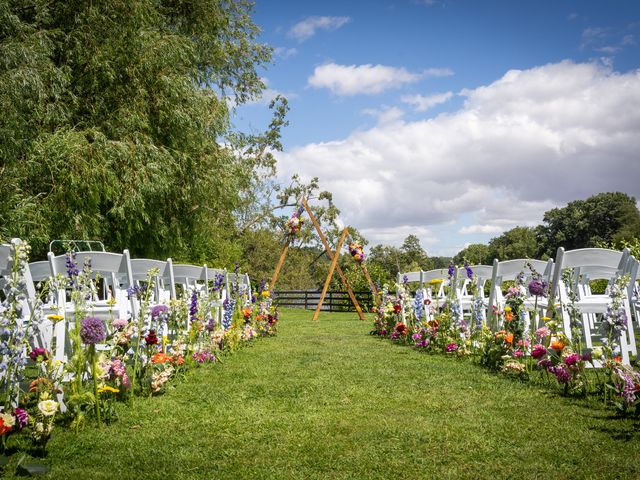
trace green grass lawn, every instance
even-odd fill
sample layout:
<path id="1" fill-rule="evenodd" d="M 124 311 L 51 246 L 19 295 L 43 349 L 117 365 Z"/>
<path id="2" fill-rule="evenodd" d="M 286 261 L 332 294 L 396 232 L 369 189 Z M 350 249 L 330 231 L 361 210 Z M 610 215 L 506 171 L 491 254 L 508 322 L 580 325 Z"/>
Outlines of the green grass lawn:
<path id="1" fill-rule="evenodd" d="M 101 429 L 87 427 L 77 435 L 59 427 L 49 444 L 50 479 L 259 479 L 474 478 L 625 479 L 640 478 L 640 428 L 637 421 L 618 419 L 613 411 L 579 400 L 566 399 L 551 392 L 489 373 L 467 361 L 423 354 L 367 335 L 371 324 L 360 322 L 354 314 L 322 314 L 319 322 L 311 323 L 312 312 L 285 310 L 278 337 L 263 339 L 216 365 L 191 372 L 185 381 L 161 397 L 137 401 L 134 409 L 122 409 L 120 421 Z"/>

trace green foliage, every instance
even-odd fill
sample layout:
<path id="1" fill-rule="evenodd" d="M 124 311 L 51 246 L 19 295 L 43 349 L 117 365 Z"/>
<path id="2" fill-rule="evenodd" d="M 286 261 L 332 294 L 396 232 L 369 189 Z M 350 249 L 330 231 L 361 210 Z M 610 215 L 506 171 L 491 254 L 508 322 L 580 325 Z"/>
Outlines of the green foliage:
<path id="1" fill-rule="evenodd" d="M 537 233 L 540 244 L 539 253 L 553 257 L 557 248 L 562 245 L 566 250 L 596 246 L 604 242 L 618 242 L 640 237 L 640 212 L 636 205 L 636 199 L 626 194 L 619 192 L 607 192 L 592 196 L 586 200 L 577 200 L 569 203 L 566 207 L 553 209 L 545 213 L 542 225 L 538 227 Z"/>
<path id="2" fill-rule="evenodd" d="M 507 260 L 525 258 L 535 258 L 538 250 L 538 245 L 535 233 L 535 229 L 530 227 L 516 227 L 490 240 L 488 247 L 488 253 L 491 263 L 495 257 L 501 260 Z"/>
<path id="3" fill-rule="evenodd" d="M 483 244 L 470 244 L 456 255 L 453 260 L 456 265 L 462 265 L 466 259 L 471 265 L 489 265 L 494 261 L 489 252 L 490 250 L 488 246 Z"/>
<path id="4" fill-rule="evenodd" d="M 238 104 L 257 97 L 264 87 L 256 69 L 270 60 L 271 48 L 257 42 L 258 28 L 252 21 L 250 2 L 223 0 L 81 2 L 56 0 L 48 2 L 0 0 L 0 12 L 0 155 L 2 159 L 0 191 L 4 200 L 0 206 L 0 236 L 19 236 L 31 242 L 36 257 L 44 255 L 48 241 L 55 238 L 101 239 L 110 250 L 130 249 L 133 255 L 199 261 L 212 258 L 226 264 L 240 252 L 233 245 L 236 235 L 236 214 L 252 197 L 260 182 L 273 175 L 274 161 L 268 149 L 280 149 L 279 136 L 287 106 L 281 98 L 272 105 L 276 114 L 266 133 L 249 137 L 234 135 L 230 128 L 227 98 L 232 97 Z"/>

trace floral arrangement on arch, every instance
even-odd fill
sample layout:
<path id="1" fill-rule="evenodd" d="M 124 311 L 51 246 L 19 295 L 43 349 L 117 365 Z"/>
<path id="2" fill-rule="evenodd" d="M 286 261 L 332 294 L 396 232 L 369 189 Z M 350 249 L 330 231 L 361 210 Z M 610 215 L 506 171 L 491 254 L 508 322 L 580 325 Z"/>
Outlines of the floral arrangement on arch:
<path id="1" fill-rule="evenodd" d="M 286 222 L 287 234 L 290 237 L 294 237 L 298 234 L 302 227 L 304 223 L 302 216 L 304 209 L 301 205 L 290 217 Z"/>
<path id="2" fill-rule="evenodd" d="M 362 263 L 365 259 L 365 255 L 361 243 L 356 240 L 349 244 L 349 252 L 352 257 L 358 264 Z"/>

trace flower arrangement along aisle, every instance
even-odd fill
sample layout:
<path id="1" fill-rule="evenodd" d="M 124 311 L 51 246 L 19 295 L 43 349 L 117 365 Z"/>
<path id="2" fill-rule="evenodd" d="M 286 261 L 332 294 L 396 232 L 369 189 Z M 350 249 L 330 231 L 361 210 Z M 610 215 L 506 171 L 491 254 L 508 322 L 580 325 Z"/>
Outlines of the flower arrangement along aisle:
<path id="1" fill-rule="evenodd" d="M 577 297 L 569 287 L 568 303 L 555 306 L 552 317 L 538 318 L 539 300 L 549 295 L 547 283 L 528 263 L 527 270 L 519 274 L 515 283 L 506 289 L 504 308 L 493 307 L 492 315 L 494 330 L 490 329 L 484 316 L 484 304 L 473 273 L 468 265 L 464 266 L 472 299 L 469 323 L 456 306 L 451 283 L 455 266 L 450 266 L 449 285 L 445 285 L 445 302 L 434 306 L 428 292 L 418 289 L 412 299 L 407 280 L 396 286 L 396 295 L 389 294 L 387 284 L 383 288 L 383 300 L 375 312 L 372 334 L 422 351 L 469 358 L 492 371 L 521 380 L 541 383 L 566 395 L 599 397 L 608 405 L 614 405 L 622 414 L 640 416 L 640 372 L 634 367 L 622 365 L 620 354 L 624 334 L 629 325 L 623 306 L 628 278 L 620 277 L 607 289 L 612 302 L 599 324 L 601 339 L 598 345 L 587 349 L 582 326 L 582 314 L 575 305 Z M 563 332 L 556 318 L 560 309 L 570 313 L 571 340 Z M 570 269 L 563 272 L 563 280 L 568 286 L 574 276 Z M 534 298 L 532 308 L 524 307 L 527 294 Z M 438 281 L 428 287 L 437 288 L 442 284 Z"/>
<path id="2" fill-rule="evenodd" d="M 135 302 L 134 314 L 129 318 L 98 317 L 93 314 L 94 273 L 89 260 L 79 267 L 73 252 L 66 255 L 67 272 L 49 283 L 65 289 L 72 303 L 72 311 L 65 316 L 55 314 L 44 320 L 40 300 L 29 299 L 24 275 L 28 265 L 29 245 L 18 240 L 13 240 L 9 261 L 11 272 L 2 277 L 0 315 L 0 388 L 0 434 L 3 451 L 20 451 L 42 455 L 56 425 L 65 424 L 77 430 L 92 423 L 98 426 L 115 421 L 119 411 L 136 397 L 162 394 L 191 368 L 213 363 L 219 358 L 260 337 L 277 334 L 278 314 L 271 301 L 267 285 L 262 284 L 259 295 L 251 295 L 250 289 L 235 282 L 227 300 L 235 306 L 224 312 L 226 320 L 219 321 L 219 309 L 225 275 L 216 276 L 211 284 L 186 290 L 182 296 L 168 305 L 156 303 L 154 281 L 159 272 L 151 269 L 146 279 L 127 293 Z M 55 360 L 51 352 L 55 338 L 46 340 L 38 331 L 38 325 L 66 320 L 69 343 L 64 359 Z"/>

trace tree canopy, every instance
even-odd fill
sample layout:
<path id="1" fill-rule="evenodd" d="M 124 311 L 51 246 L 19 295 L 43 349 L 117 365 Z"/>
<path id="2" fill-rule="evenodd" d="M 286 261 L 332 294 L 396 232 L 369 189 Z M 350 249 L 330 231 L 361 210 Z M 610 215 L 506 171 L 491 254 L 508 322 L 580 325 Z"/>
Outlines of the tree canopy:
<path id="1" fill-rule="evenodd" d="M 129 249 L 138 256 L 170 256 L 194 260 L 209 258 L 227 259 L 238 254 L 233 239 L 237 212 L 255 184 L 254 171 L 273 172 L 273 158 L 267 153 L 269 148 L 279 148 L 279 131 L 287 105 L 274 104 L 276 115 L 269 131 L 262 135 L 237 137 L 231 130 L 229 120 L 230 105 L 257 97 L 264 87 L 256 69 L 270 61 L 271 48 L 256 41 L 259 30 L 252 20 L 250 2 L 233 0 L 114 0 L 109 2 L 0 0 L 0 151 L 0 195 L 8 201 L 0 202 L 0 235 L 28 238 L 37 254 L 42 255 L 50 238 L 101 239 L 111 250 Z"/>

